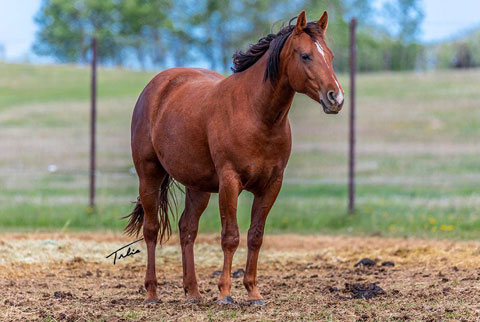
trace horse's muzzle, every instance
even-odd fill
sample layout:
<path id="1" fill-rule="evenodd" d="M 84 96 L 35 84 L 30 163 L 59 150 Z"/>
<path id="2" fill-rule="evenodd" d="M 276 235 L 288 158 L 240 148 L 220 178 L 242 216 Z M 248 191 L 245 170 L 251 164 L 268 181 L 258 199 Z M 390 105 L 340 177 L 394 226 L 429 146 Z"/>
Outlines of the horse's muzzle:
<path id="1" fill-rule="evenodd" d="M 338 114 L 338 111 L 331 110 L 330 108 L 326 106 L 326 105 L 322 98 L 320 101 L 320 102 L 322 106 L 325 113 L 328 114 Z"/>

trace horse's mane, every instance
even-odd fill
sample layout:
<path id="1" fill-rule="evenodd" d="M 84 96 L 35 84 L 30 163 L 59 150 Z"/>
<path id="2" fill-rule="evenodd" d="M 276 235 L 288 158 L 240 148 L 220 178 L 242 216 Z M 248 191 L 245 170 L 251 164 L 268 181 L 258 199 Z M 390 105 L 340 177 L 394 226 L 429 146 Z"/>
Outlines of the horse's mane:
<path id="1" fill-rule="evenodd" d="M 289 25 L 284 27 L 276 34 L 270 34 L 262 38 L 255 44 L 250 45 L 246 52 L 238 51 L 233 55 L 233 65 L 232 69 L 234 73 L 242 72 L 253 65 L 271 48 L 268 59 L 264 77 L 264 81 L 268 79 L 273 83 L 277 80 L 280 66 L 280 54 L 285 43 L 288 38 L 295 29 L 295 25 L 290 24 L 297 17 L 293 17 L 290 21 Z M 304 30 L 310 37 L 314 40 L 321 35 L 319 25 L 315 22 L 309 22 Z"/>

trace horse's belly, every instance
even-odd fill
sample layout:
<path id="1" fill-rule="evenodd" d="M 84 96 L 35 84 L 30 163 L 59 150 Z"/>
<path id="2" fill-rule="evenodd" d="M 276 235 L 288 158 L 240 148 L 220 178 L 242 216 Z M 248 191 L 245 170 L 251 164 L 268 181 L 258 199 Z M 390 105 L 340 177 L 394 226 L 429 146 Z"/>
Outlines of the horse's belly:
<path id="1" fill-rule="evenodd" d="M 174 138 L 167 136 L 154 143 L 155 149 L 160 162 L 164 168 L 175 180 L 188 187 L 198 190 L 212 192 L 218 192 L 218 179 L 213 162 L 211 159 L 207 145 L 198 138 L 178 137 Z"/>
<path id="2" fill-rule="evenodd" d="M 165 169 L 174 179 L 187 187 L 197 190 L 209 192 L 218 192 L 218 177 L 213 167 L 209 166 L 208 162 L 203 162 L 197 158 L 193 158 L 182 156 L 175 157 L 173 156 L 171 160 L 167 157 L 160 160 L 162 164 L 166 164 Z"/>
<path id="3" fill-rule="evenodd" d="M 254 192 L 257 190 L 261 190 L 266 187 L 279 177 L 283 176 L 284 166 L 282 161 L 278 160 L 273 161 L 267 160 L 251 160 L 249 163 L 238 169 L 241 176 L 244 188 L 249 191 Z"/>

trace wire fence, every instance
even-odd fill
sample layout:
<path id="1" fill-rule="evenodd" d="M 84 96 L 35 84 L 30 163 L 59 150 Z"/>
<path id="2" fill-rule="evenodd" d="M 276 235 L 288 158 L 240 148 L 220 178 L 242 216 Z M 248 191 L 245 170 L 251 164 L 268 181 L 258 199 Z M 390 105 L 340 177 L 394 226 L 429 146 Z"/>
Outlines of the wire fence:
<path id="1" fill-rule="evenodd" d="M 402 195 L 402 189 L 428 191 L 438 189 L 445 191 L 440 197 L 453 203 L 460 198 L 458 191 L 466 190 L 479 181 L 478 164 L 479 150 L 477 124 L 472 117 L 472 108 L 476 108 L 480 99 L 476 85 L 480 80 L 480 73 L 476 70 L 456 71 L 449 70 L 430 73 L 392 73 L 362 74 L 358 75 L 357 134 L 357 179 L 360 207 L 392 188 L 392 200 Z M 70 123 L 65 122 L 47 100 L 26 106 L 31 110 L 40 109 L 36 116 L 25 115 L 25 119 L 39 117 L 38 122 L 10 122 L 11 108 L 0 109 L 0 151 L 0 200 L 9 201 L 20 206 L 31 203 L 36 205 L 73 203 L 86 206 L 88 202 L 89 170 L 88 117 L 76 119 L 79 114 L 88 112 L 88 101 L 65 105 L 71 119 Z M 293 153 L 285 174 L 285 187 L 340 187 L 339 198 L 346 208 L 348 171 L 348 108 L 350 103 L 348 94 L 344 110 L 335 119 L 324 117 L 316 104 L 298 94 L 291 111 L 293 134 Z M 94 171 L 98 189 L 97 199 L 100 205 L 125 204 L 135 199 L 138 189 L 138 182 L 131 159 L 129 145 L 129 122 L 136 96 L 115 100 L 99 98 L 98 106 L 101 117 L 98 123 L 98 166 Z M 346 93 L 351 92 L 346 75 L 338 75 Z M 325 201 L 331 197 L 321 190 L 317 195 Z M 370 195 L 364 195 L 372 186 L 377 190 Z M 78 138 L 80 128 L 84 137 Z M 361 51 L 362 41 L 357 43 Z M 35 136 L 35 141 L 28 140 Z"/>

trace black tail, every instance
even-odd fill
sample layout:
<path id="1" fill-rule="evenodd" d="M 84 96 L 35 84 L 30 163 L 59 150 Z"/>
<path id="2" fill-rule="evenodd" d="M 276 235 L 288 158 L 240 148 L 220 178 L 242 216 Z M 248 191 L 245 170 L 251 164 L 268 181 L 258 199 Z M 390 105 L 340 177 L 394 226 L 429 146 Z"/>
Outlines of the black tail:
<path id="1" fill-rule="evenodd" d="M 169 193 L 172 197 L 173 204 L 176 208 L 177 204 L 175 195 L 171 189 L 172 185 L 174 182 L 170 175 L 167 174 L 161 185 L 158 198 L 159 206 L 159 221 L 160 225 L 159 234 L 159 240 L 160 244 L 169 239 L 172 232 L 171 226 L 168 214 L 170 212 L 174 214 L 173 208 L 169 200 Z M 128 223 L 124 230 L 127 235 L 134 235 L 138 236 L 143 225 L 144 213 L 140 198 L 137 198 L 137 201 L 133 211 L 128 215 L 122 218 L 130 218 Z"/>
<path id="2" fill-rule="evenodd" d="M 138 235 L 143 224 L 144 212 L 141 202 L 139 197 L 137 197 L 136 206 L 135 204 L 134 210 L 128 215 L 121 218 L 124 219 L 130 217 L 129 221 L 127 225 L 124 229 L 125 234 L 132 236 L 133 235 L 139 236 Z"/>

